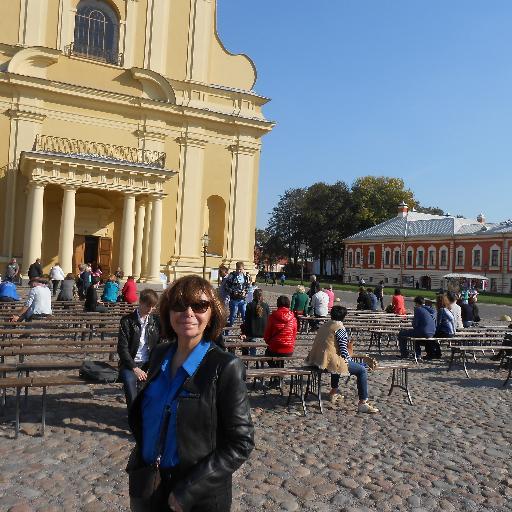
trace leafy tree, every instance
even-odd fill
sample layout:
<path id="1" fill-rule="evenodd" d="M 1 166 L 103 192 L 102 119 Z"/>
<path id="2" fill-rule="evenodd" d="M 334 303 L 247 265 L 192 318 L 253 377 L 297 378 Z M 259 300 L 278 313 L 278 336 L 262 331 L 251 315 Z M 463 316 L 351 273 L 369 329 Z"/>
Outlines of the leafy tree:
<path id="1" fill-rule="evenodd" d="M 413 192 L 405 188 L 404 182 L 401 178 L 397 178 L 378 176 L 366 176 L 357 179 L 353 184 L 351 189 L 354 212 L 354 225 L 352 230 L 354 233 L 368 228 L 384 221 L 396 215 L 398 205 L 403 201 L 408 204 L 409 208 L 416 207 L 418 202 L 414 199 Z"/>
<path id="2" fill-rule="evenodd" d="M 418 212 L 423 213 L 435 215 L 444 215 L 445 213 L 441 208 L 435 207 L 426 207 L 419 205 L 415 208 Z"/>

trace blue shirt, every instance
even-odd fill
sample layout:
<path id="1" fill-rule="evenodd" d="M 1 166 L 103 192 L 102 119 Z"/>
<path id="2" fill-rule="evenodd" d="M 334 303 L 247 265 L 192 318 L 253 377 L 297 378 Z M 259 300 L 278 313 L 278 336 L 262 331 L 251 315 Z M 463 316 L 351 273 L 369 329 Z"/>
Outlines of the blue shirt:
<path id="1" fill-rule="evenodd" d="M 426 338 L 433 337 L 436 331 L 436 314 L 432 307 L 426 306 L 418 306 L 414 308 L 414 317 L 412 323 L 413 328 L 414 332 L 414 337 L 422 338 Z"/>
<path id="2" fill-rule="evenodd" d="M 110 281 L 107 281 L 104 286 L 103 295 L 102 297 L 103 301 L 108 302 L 116 302 L 119 292 L 119 287 L 118 283 Z"/>
<path id="3" fill-rule="evenodd" d="M 192 351 L 182 365 L 178 369 L 173 379 L 171 375 L 171 363 L 176 351 L 176 344 L 170 348 L 163 361 L 158 375 L 148 386 L 145 390 L 142 402 L 142 453 L 144 461 L 148 464 L 154 463 L 158 456 L 159 434 L 166 410 L 170 410 L 170 418 L 160 463 L 161 468 L 172 468 L 179 463 L 177 440 L 177 427 L 176 422 L 178 403 L 178 396 L 186 396 L 187 392 L 181 388 L 187 378 L 194 374 L 209 348 L 211 343 L 203 339 Z"/>
<path id="4" fill-rule="evenodd" d="M 5 281 L 1 283 L 0 284 L 0 297 L 9 297 L 15 299 L 13 300 L 18 300 L 20 299 L 17 293 L 15 284 L 9 281 Z"/>

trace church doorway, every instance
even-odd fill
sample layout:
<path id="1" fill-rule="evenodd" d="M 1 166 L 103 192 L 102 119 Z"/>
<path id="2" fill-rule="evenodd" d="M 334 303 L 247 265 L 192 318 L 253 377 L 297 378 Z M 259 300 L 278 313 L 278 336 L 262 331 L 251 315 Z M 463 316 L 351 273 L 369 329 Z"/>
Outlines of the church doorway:
<path id="1" fill-rule="evenodd" d="M 73 264 L 73 270 L 77 275 L 79 272 L 79 266 L 84 263 L 92 264 L 96 263 L 100 265 L 104 276 L 110 275 L 111 271 L 111 254 L 112 242 L 111 238 L 88 235 L 74 235 L 74 241 Z"/>

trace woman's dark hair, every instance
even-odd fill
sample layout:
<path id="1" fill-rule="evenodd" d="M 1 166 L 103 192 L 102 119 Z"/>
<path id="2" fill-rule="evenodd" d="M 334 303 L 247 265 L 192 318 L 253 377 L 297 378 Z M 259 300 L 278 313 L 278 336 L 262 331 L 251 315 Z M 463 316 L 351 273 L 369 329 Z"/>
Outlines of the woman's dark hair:
<path id="1" fill-rule="evenodd" d="M 257 288 L 253 293 L 253 300 L 256 304 L 256 309 L 255 307 L 256 315 L 260 318 L 263 316 L 264 310 L 262 306 L 263 298 L 263 293 L 261 289 Z"/>
<path id="2" fill-rule="evenodd" d="M 343 306 L 340 306 L 336 305 L 332 307 L 331 312 L 331 319 L 337 321 L 343 321 L 347 314 L 347 308 Z"/>
<path id="3" fill-rule="evenodd" d="M 290 306 L 290 300 L 288 296 L 287 296 L 281 295 L 283 296 L 279 296 L 277 300 L 277 307 L 285 307 L 289 308 Z"/>
<path id="4" fill-rule="evenodd" d="M 397 287 L 394 291 L 394 295 L 401 295 L 401 290 L 398 288 Z"/>
<path id="5" fill-rule="evenodd" d="M 314 288 L 315 293 L 319 292 L 321 288 L 320 283 L 317 281 L 315 281 L 313 285 L 313 290 Z"/>
<path id="6" fill-rule="evenodd" d="M 170 320 L 170 312 L 175 305 L 186 305 L 199 301 L 203 292 L 207 296 L 207 300 L 210 302 L 211 314 L 210 321 L 204 332 L 204 337 L 214 342 L 219 336 L 225 326 L 227 318 L 227 313 L 224 305 L 220 300 L 209 282 L 196 275 L 188 275 L 177 280 L 162 293 L 159 304 L 159 311 L 162 330 L 163 335 L 170 339 L 176 339 L 176 334 L 171 325 Z"/>

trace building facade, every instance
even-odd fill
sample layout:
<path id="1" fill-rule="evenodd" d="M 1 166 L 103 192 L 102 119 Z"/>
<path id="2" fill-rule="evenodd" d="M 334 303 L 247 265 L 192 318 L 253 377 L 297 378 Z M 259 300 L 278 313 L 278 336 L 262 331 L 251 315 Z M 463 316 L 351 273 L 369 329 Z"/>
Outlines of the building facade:
<path id="1" fill-rule="evenodd" d="M 222 45 L 216 31 L 216 0 L 12 0 L 0 3 L 0 264 L 2 268 L 11 257 L 20 259 L 23 274 L 38 256 L 47 270 L 58 260 L 65 272 L 76 272 L 79 263 L 97 261 L 108 272 L 120 267 L 125 273 L 149 282 L 157 281 L 162 271 L 172 279 L 187 273 L 201 273 L 203 265 L 201 236 L 208 233 L 207 268 L 242 260 L 252 272 L 259 159 L 262 138 L 274 125 L 263 116 L 262 107 L 269 100 L 253 92 L 257 69 L 247 56 L 230 54 Z"/>
<path id="2" fill-rule="evenodd" d="M 489 290 L 498 293 L 512 293 L 512 221 L 496 224 L 486 223 L 483 215 L 479 215 L 476 220 L 448 216 L 439 216 L 409 211 L 407 205 L 403 204 L 399 206 L 398 216 L 354 235 L 345 240 L 345 258 L 344 281 L 348 283 L 357 283 L 362 277 L 368 285 L 383 280 L 388 286 L 400 286 L 413 287 L 418 283 L 421 288 L 434 289 L 442 287 L 442 277 L 450 273 L 482 275 L 489 279 Z"/>

